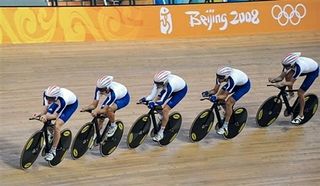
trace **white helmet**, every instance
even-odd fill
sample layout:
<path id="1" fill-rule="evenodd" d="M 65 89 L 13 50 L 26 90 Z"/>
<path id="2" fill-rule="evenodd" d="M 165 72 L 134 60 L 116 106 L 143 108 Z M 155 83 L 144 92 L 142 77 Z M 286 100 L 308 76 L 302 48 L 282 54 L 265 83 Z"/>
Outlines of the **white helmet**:
<path id="1" fill-rule="evenodd" d="M 225 79 L 226 78 L 230 76 L 232 71 L 232 69 L 233 68 L 229 67 L 223 66 L 225 67 L 219 67 L 216 72 L 216 75 L 220 77 Z"/>
<path id="2" fill-rule="evenodd" d="M 162 71 L 161 71 L 155 74 L 153 80 L 155 81 L 153 82 L 160 83 L 164 83 L 168 80 L 168 76 L 172 73 L 170 71 L 166 71 L 164 70 Z"/>
<path id="3" fill-rule="evenodd" d="M 301 52 L 292 52 L 294 53 L 290 53 L 285 57 L 283 58 L 282 63 L 283 66 L 290 66 L 290 67 L 294 65 L 297 61 L 300 56 L 301 56 Z"/>
<path id="4" fill-rule="evenodd" d="M 55 85 L 51 86 L 49 86 L 45 91 L 45 96 L 49 97 L 53 97 L 55 98 L 59 97 L 60 93 L 60 87 L 59 87 Z"/>
<path id="5" fill-rule="evenodd" d="M 113 80 L 113 76 L 103 76 L 97 80 L 96 86 L 99 88 L 109 88 Z"/>

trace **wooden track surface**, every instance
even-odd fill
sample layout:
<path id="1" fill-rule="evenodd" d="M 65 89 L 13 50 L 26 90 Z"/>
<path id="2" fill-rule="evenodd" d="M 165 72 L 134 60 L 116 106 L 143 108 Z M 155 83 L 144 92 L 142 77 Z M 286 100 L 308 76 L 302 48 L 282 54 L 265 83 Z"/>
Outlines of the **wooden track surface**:
<path id="1" fill-rule="evenodd" d="M 320 62 L 320 32 L 315 33 L 298 33 L 274 35 L 176 40 L 172 41 L 116 42 L 18 45 L 4 45 L 0 46 L 0 157 L 0 185 L 90 185 L 227 185 L 320 185 L 320 119 L 319 108 L 313 119 L 303 126 L 292 126 L 282 114 L 274 124 L 267 128 L 258 128 L 255 122 L 256 110 L 266 98 L 277 93 L 276 88 L 266 87 L 268 76 L 277 76 L 281 69 L 280 61 L 287 52 L 298 51 Z M 108 157 L 102 158 L 97 149 L 89 152 L 78 160 L 72 160 L 69 153 L 61 164 L 54 168 L 49 168 L 41 156 L 28 171 L 23 171 L 19 169 L 20 154 L 25 142 L 34 131 L 40 128 L 41 124 L 35 121 L 27 121 L 32 113 L 40 111 L 42 91 L 50 84 L 56 84 L 74 91 L 80 100 L 80 107 L 90 103 L 92 98 L 96 79 L 103 74 L 114 75 L 115 80 L 126 85 L 131 93 L 131 104 L 116 114 L 125 124 L 125 134 L 117 150 Z M 224 140 L 212 130 L 204 140 L 198 143 L 189 143 L 189 129 L 195 116 L 201 111 L 210 106 L 210 102 L 199 102 L 200 93 L 212 87 L 214 82 L 214 73 L 218 66 L 225 64 L 244 70 L 252 80 L 252 90 L 237 105 L 246 107 L 249 114 L 247 126 L 239 136 L 232 140 Z M 138 99 L 150 92 L 153 74 L 161 69 L 168 69 L 184 78 L 190 87 L 187 96 L 174 110 L 179 111 L 183 117 L 183 124 L 177 139 L 166 147 L 160 147 L 149 138 L 137 150 L 129 150 L 126 145 L 126 136 L 130 127 L 138 116 L 147 112 L 147 107 L 134 104 Z M 74 136 L 83 124 L 91 119 L 90 114 L 77 112 L 65 126 L 71 129 Z M 320 96 L 320 82 L 318 78 L 310 91 Z"/>

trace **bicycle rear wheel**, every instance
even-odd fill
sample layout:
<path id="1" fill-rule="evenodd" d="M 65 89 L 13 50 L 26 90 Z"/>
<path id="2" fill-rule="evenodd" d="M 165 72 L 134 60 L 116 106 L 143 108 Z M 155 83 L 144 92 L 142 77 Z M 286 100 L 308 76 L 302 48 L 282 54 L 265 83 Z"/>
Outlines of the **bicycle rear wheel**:
<path id="1" fill-rule="evenodd" d="M 72 140 L 72 132 L 68 129 L 63 129 L 65 130 L 61 131 L 61 135 L 59 143 L 56 150 L 56 155 L 54 159 L 48 162 L 50 167 L 54 166 L 59 165 L 57 164 L 61 163 L 65 156 L 66 152 L 69 148 Z"/>
<path id="2" fill-rule="evenodd" d="M 304 118 L 299 125 L 301 125 L 309 121 L 313 116 L 316 112 L 318 107 L 318 97 L 314 94 L 306 94 L 305 97 Z M 292 119 L 296 118 L 298 115 L 300 111 L 300 105 L 297 97 L 296 103 L 293 110 Z"/>
<path id="3" fill-rule="evenodd" d="M 100 153 L 102 156 L 106 156 L 109 155 L 114 152 L 115 148 L 116 149 L 120 142 L 123 134 L 124 128 L 124 123 L 123 125 L 122 121 L 116 121 L 117 126 L 118 126 L 116 131 L 113 136 L 107 138 L 105 141 L 101 142 L 100 149 Z"/>
<path id="4" fill-rule="evenodd" d="M 169 115 L 169 118 L 168 123 L 164 131 L 164 135 L 163 139 L 159 141 L 159 144 L 162 146 L 168 145 L 170 143 L 175 139 L 178 134 L 179 130 L 180 130 L 182 121 L 182 117 L 180 113 L 176 112 L 173 112 L 173 113 Z"/>
<path id="5" fill-rule="evenodd" d="M 227 139 L 231 139 L 235 137 L 242 131 L 246 124 L 248 114 L 246 109 L 242 107 L 234 109 L 234 110 L 231 116 L 228 126 L 228 132 L 224 134 L 224 137 Z"/>

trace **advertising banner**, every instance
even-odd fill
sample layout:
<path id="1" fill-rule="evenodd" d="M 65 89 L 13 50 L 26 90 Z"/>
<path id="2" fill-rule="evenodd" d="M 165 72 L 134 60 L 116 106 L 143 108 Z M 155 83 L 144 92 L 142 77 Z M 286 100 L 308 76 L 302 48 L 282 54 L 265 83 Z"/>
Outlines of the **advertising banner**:
<path id="1" fill-rule="evenodd" d="M 319 9 L 320 5 L 320 0 L 284 0 L 280 1 L 270 1 L 239 3 L 220 3 L 216 4 L 156 6 L 96 7 L 34 7 L 0 8 L 0 43 L 27 43 L 60 42 L 101 41 L 120 40 L 136 40 L 184 38 L 211 37 L 271 33 L 302 31 L 320 31 L 320 26 L 318 18 L 320 17 Z"/>

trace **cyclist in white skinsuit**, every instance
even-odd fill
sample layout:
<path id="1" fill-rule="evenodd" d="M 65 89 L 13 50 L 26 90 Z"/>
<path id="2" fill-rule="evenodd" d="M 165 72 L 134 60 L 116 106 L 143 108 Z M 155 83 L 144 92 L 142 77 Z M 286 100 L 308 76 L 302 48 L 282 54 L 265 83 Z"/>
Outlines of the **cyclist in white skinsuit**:
<path id="1" fill-rule="evenodd" d="M 163 133 L 169 119 L 169 114 L 170 110 L 176 106 L 185 96 L 187 92 L 188 88 L 186 82 L 180 77 L 171 73 L 170 71 L 160 71 L 159 73 L 155 74 L 153 87 L 150 95 L 139 100 L 142 102 L 149 101 L 148 108 L 153 108 L 158 105 L 162 106 L 163 104 L 161 127 L 160 131 L 153 137 L 153 141 L 160 141 L 163 137 Z"/>
<path id="2" fill-rule="evenodd" d="M 311 58 L 302 57 L 300 52 L 293 52 L 284 57 L 281 63 L 282 63 L 283 68 L 281 73 L 278 77 L 274 78 L 269 78 L 269 82 L 274 83 L 279 87 L 286 86 L 290 89 L 292 89 L 293 85 L 299 76 L 306 76 L 303 82 L 298 91 L 298 93 L 300 108 L 299 115 L 290 122 L 293 124 L 300 124 L 304 117 L 304 109 L 305 103 L 304 96 L 306 91 L 308 90 L 319 75 L 319 64 Z M 285 82 L 281 82 L 284 78 Z"/>
<path id="3" fill-rule="evenodd" d="M 108 128 L 107 132 L 106 137 L 110 137 L 113 136 L 117 128 L 117 126 L 115 122 L 115 111 L 119 110 L 125 107 L 129 104 L 130 100 L 130 96 L 125 86 L 117 82 L 113 81 L 113 76 L 103 76 L 97 80 L 94 96 L 93 102 L 89 105 L 81 109 L 81 111 L 85 111 L 90 110 L 93 117 L 97 116 L 99 114 L 106 114 L 109 119 L 111 124 Z M 99 101 L 101 95 L 105 95 L 106 97 L 100 108 L 96 109 L 98 107 Z M 103 120 L 99 120 L 99 130 L 102 128 L 103 124 Z"/>
<path id="4" fill-rule="evenodd" d="M 216 83 L 213 89 L 206 91 L 202 92 L 202 97 L 206 97 L 210 96 L 210 100 L 213 102 L 217 100 L 225 100 L 226 102 L 225 114 L 224 118 L 224 122 L 222 126 L 217 132 L 219 134 L 223 134 L 227 132 L 229 121 L 233 111 L 233 107 L 236 102 L 237 101 L 247 93 L 248 93 L 251 87 L 250 81 L 247 75 L 243 72 L 237 69 L 236 69 L 229 67 L 219 67 L 216 73 Z M 222 87 L 220 91 L 219 91 L 221 83 L 222 83 L 225 82 L 227 83 Z"/>
<path id="5" fill-rule="evenodd" d="M 48 120 L 55 120 L 54 127 L 53 142 L 52 147 L 45 157 L 45 160 L 50 161 L 56 156 L 56 150 L 60 140 L 60 132 L 62 127 L 70 118 L 78 107 L 78 101 L 76 95 L 72 92 L 70 90 L 53 85 L 48 87 L 43 94 L 43 109 L 41 113 L 32 115 L 35 117 L 40 117 L 41 122 L 45 122 Z"/>

